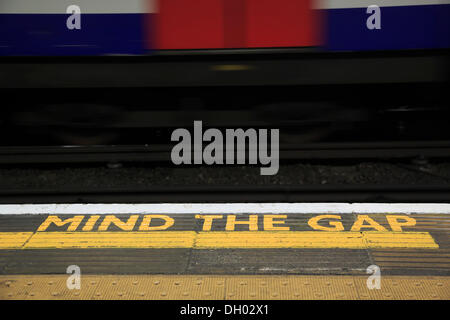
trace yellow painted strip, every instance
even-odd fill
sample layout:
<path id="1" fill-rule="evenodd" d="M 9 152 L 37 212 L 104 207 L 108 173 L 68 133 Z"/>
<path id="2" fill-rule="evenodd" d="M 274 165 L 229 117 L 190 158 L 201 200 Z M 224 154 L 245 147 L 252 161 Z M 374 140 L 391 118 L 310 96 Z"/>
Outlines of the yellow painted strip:
<path id="1" fill-rule="evenodd" d="M 416 263 L 406 262 L 403 263 L 399 262 L 377 262 L 376 260 L 376 264 L 380 266 L 381 269 L 386 269 L 391 268 L 396 269 L 400 268 L 417 269 L 440 270 L 438 269 L 448 269 L 450 268 L 450 264 L 431 262 Z"/>
<path id="2" fill-rule="evenodd" d="M 420 248 L 435 249 L 439 248 L 430 234 L 423 232 L 347 232 L 299 231 L 221 232 L 167 231 L 161 232 L 36 232 L 23 247 L 27 249 L 33 249 L 40 248 L 45 249 L 58 248 L 62 249 L 79 248 L 193 248 L 197 249 L 242 248 L 351 248 L 355 249 L 376 248 Z M 4 237 L 7 242 L 24 244 L 25 240 L 21 242 L 13 240 L 17 237 L 16 233 L 11 233 L 11 239 Z"/>
<path id="3" fill-rule="evenodd" d="M 289 248 L 366 248 L 362 233 L 358 232 L 324 232 L 318 231 L 314 232 L 304 231 L 306 232 L 281 231 L 269 232 L 271 231 L 263 232 L 200 232 L 196 242 L 196 248 Z"/>
<path id="4" fill-rule="evenodd" d="M 196 232 L 192 231 L 181 231 L 179 232 L 173 231 L 171 232 L 37 232 L 25 246 L 25 249 L 32 249 L 41 248 L 45 249 L 56 248 L 60 249 L 81 248 L 189 248 L 193 247 Z"/>
<path id="5" fill-rule="evenodd" d="M 367 289 L 367 276 L 331 276 L 281 275 L 254 275 L 250 276 L 242 275 L 81 275 L 81 288 L 69 290 L 66 283 L 68 275 L 0 275 L 0 299 L 27 299 L 67 300 L 71 299 L 122 300 L 138 299 L 149 300 L 234 300 L 238 299 L 247 300 L 310 300 L 314 299 L 347 300 L 361 299 L 366 300 L 395 300 L 399 299 L 416 300 L 450 300 L 450 277 L 440 276 L 382 276 L 380 289 Z"/>
<path id="6" fill-rule="evenodd" d="M 33 232 L 0 232 L 0 249 L 17 249 L 22 247 L 26 242 L 33 234 Z"/>
<path id="7" fill-rule="evenodd" d="M 367 247 L 370 248 L 436 248 L 440 248 L 434 241 L 434 240 L 428 232 L 364 232 L 364 237 L 367 242 Z"/>
<path id="8" fill-rule="evenodd" d="M 304 248 L 353 248 L 357 249 L 372 248 L 440 248 L 428 233 L 420 232 L 313 232 L 303 232 L 281 231 L 279 232 L 200 232 L 196 242 L 196 248 Z"/>

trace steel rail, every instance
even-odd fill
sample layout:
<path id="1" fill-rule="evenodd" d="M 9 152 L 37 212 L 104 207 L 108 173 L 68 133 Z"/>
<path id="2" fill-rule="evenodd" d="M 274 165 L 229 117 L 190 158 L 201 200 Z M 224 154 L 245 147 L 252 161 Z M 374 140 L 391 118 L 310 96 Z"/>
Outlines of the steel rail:
<path id="1" fill-rule="evenodd" d="M 128 203 L 194 202 L 385 202 L 389 203 L 412 202 L 416 203 L 425 202 L 450 202 L 450 185 L 391 185 L 387 184 L 369 185 L 360 185 L 263 185 L 259 186 L 215 185 L 200 186 L 196 185 L 158 186 L 143 188 L 118 187 L 114 188 L 75 188 L 71 187 L 50 189 L 35 189 L 29 188 L 0 190 L 0 203 Z"/>
<path id="2" fill-rule="evenodd" d="M 0 147 L 0 164 L 82 163 L 123 162 L 170 162 L 171 145 L 132 145 L 76 146 L 28 146 Z M 450 141 L 391 141 L 387 142 L 319 143 L 305 144 L 290 144 L 280 145 L 280 159 L 284 160 L 343 159 L 395 159 L 420 157 L 439 158 L 450 158 Z"/>

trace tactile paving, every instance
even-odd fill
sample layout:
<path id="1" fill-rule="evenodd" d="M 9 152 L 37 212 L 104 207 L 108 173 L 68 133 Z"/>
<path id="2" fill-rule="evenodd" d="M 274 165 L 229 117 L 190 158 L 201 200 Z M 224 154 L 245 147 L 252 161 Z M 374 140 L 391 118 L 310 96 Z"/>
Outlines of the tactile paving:
<path id="1" fill-rule="evenodd" d="M 295 275 L 289 276 L 279 275 L 264 276 L 260 275 L 246 276 L 237 275 L 223 276 L 210 275 L 206 276 L 198 275 L 81 275 L 81 288 L 69 290 L 66 284 L 68 275 L 1 275 L 0 280 L 0 299 L 39 299 L 52 300 L 69 299 L 132 300 L 136 299 L 159 300 L 310 300 L 349 300 L 356 299 L 379 300 L 403 299 L 410 300 L 450 300 L 450 277 L 398 276 L 385 276 L 381 278 L 381 289 L 368 289 L 366 276 L 301 276 Z"/>

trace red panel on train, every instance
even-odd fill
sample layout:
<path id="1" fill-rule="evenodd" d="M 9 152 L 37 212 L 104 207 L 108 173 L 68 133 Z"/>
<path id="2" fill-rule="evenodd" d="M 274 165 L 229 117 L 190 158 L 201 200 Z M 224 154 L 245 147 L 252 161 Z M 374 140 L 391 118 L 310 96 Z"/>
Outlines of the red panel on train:
<path id="1" fill-rule="evenodd" d="M 316 34 L 318 30 L 317 12 L 311 8 L 312 0 L 175 0 L 159 0 L 159 13 L 156 27 L 158 38 L 158 49 L 200 49 L 266 47 L 292 47 L 311 46 L 319 44 Z"/>
<path id="2" fill-rule="evenodd" d="M 247 47 L 247 38 L 246 31 L 247 15 L 246 17 L 247 10 L 246 6 L 247 6 L 246 0 L 223 0 L 224 10 L 224 39 L 226 48 L 243 48 Z"/>
<path id="3" fill-rule="evenodd" d="M 286 47 L 309 46 L 318 44 L 318 40 L 315 35 L 316 31 L 314 27 L 316 24 L 314 11 L 311 8 L 312 0 L 246 0 L 248 9 L 247 20 L 247 41 L 248 47 Z"/>
<path id="4" fill-rule="evenodd" d="M 220 48 L 224 48 L 224 37 L 223 4 L 222 0 L 159 0 L 159 12 L 157 28 L 158 49 L 197 49 Z"/>

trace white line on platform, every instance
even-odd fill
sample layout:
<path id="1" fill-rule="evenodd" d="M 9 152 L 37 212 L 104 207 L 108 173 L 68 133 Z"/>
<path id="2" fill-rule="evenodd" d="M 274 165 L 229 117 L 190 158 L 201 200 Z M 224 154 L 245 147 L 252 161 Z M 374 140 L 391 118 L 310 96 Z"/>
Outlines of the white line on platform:
<path id="1" fill-rule="evenodd" d="M 363 213 L 394 213 L 409 214 L 413 213 L 428 214 L 450 214 L 450 204 L 428 203 L 153 203 L 151 204 L 22 204 L 0 205 L 0 215 L 13 214 L 148 214 L 182 214 L 186 213 L 197 214 L 244 214 L 248 213 L 259 214 L 340 214 Z"/>

